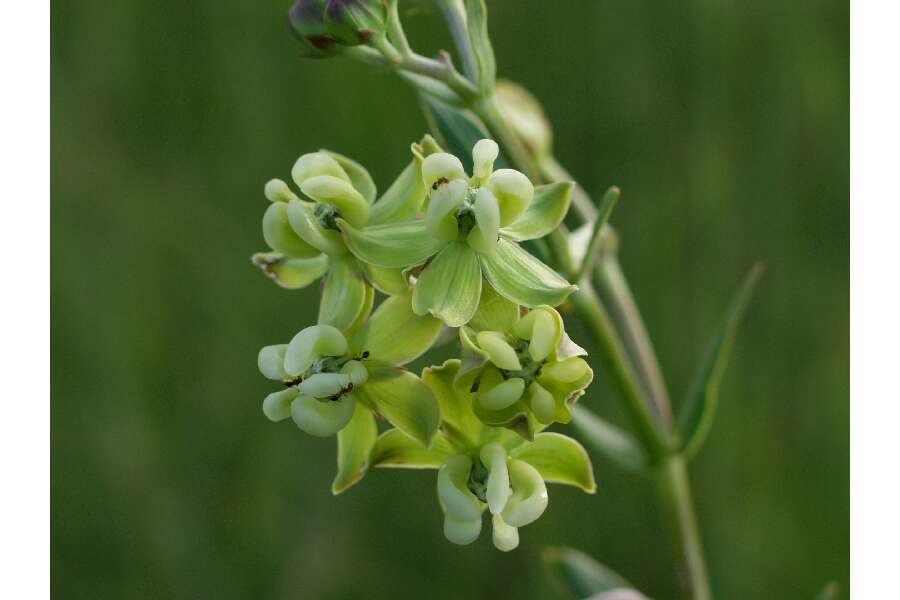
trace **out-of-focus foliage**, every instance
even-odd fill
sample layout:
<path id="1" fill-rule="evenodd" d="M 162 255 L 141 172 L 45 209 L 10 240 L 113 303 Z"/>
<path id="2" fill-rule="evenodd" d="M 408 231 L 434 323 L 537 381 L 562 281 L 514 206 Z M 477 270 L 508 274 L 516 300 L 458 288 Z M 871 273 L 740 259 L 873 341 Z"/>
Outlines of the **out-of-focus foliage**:
<path id="1" fill-rule="evenodd" d="M 529 543 L 509 554 L 496 553 L 487 538 L 461 550 L 443 541 L 432 476 L 378 471 L 337 500 L 330 495 L 334 445 L 270 423 L 259 410 L 268 383 L 256 373 L 256 350 L 315 322 L 317 290 L 287 291 L 269 283 L 246 258 L 262 245 L 259 216 L 266 205 L 262 185 L 304 153 L 326 146 L 366 163 L 383 190 L 408 161 L 408 146 L 425 132 L 415 97 L 399 80 L 349 61 L 302 61 L 286 25 L 287 2 L 84 2 L 55 4 L 52 13 L 52 584 L 64 598 L 254 597 L 293 598 L 549 598 L 537 541 L 578 548 L 616 569 L 652 597 L 672 597 L 671 561 L 648 484 L 595 456 L 598 495 L 559 488 L 551 510 L 527 530 Z M 767 271 L 735 346 L 720 392 L 717 420 L 692 472 L 714 588 L 720 597 L 810 598 L 825 580 L 848 581 L 848 7 L 838 2 L 673 3 L 521 0 L 489 3 L 498 73 L 524 84 L 541 100 L 554 127 L 554 150 L 595 198 L 613 183 L 624 191 L 613 220 L 622 237 L 622 260 L 654 338 L 674 396 L 681 398 L 739 277 L 759 258 Z M 427 2 L 408 2 L 407 28 L 417 48 L 450 47 L 437 11 Z M 598 364 L 597 378 L 582 403 L 617 423 L 621 417 Z M 449 357 L 440 348 L 412 368 Z M 575 339 L 587 339 L 574 318 L 568 327 Z"/>

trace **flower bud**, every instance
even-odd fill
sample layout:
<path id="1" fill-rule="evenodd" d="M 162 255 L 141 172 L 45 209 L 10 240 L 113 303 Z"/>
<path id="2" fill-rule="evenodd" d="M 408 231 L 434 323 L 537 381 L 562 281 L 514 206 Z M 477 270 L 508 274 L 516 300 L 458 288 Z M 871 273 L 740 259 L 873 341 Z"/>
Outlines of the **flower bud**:
<path id="1" fill-rule="evenodd" d="M 297 389 L 293 387 L 269 394 L 263 401 L 263 414 L 274 423 L 288 418 L 291 414 L 291 405 L 293 400 L 297 397 L 298 393 Z"/>
<path id="2" fill-rule="evenodd" d="M 504 552 L 510 551 L 516 548 L 519 544 L 519 540 L 518 529 L 507 524 L 499 514 L 494 514 L 492 518 L 492 540 L 496 548 Z"/>
<path id="3" fill-rule="evenodd" d="M 492 363 L 502 369 L 510 371 L 516 371 L 522 368 L 520 361 L 514 349 L 505 339 L 502 333 L 487 331 L 477 332 L 476 339 L 479 347 L 489 356 Z"/>
<path id="4" fill-rule="evenodd" d="M 335 36 L 327 30 L 325 20 L 325 11 L 327 0 L 296 0 L 288 12 L 288 18 L 292 30 L 302 46 L 302 52 L 305 56 L 313 58 L 320 58 L 336 55 L 340 50 L 339 43 Z"/>
<path id="5" fill-rule="evenodd" d="M 317 373 L 307 378 L 299 384 L 299 389 L 302 394 L 316 398 L 323 399 L 332 398 L 338 396 L 345 391 L 350 383 L 350 376 L 340 373 Z"/>
<path id="6" fill-rule="evenodd" d="M 503 520 L 508 524 L 514 527 L 521 527 L 529 524 L 539 518 L 546 508 L 548 503 L 548 497 L 545 483 L 539 472 L 529 464 L 523 461 L 513 459 L 508 461 L 509 474 L 513 493 L 502 513 Z"/>
<path id="7" fill-rule="evenodd" d="M 540 157 L 550 154 L 552 143 L 552 130 L 548 120 L 540 104 L 535 97 L 522 86 L 507 80 L 501 80 L 496 83 L 495 92 L 496 98 L 501 110 L 514 133 L 526 147 L 533 156 Z"/>
<path id="8" fill-rule="evenodd" d="M 306 433 L 316 436 L 323 437 L 331 436 L 344 428 L 351 418 L 355 408 L 355 399 L 350 395 L 346 395 L 335 401 L 327 400 L 320 400 L 304 395 L 298 395 L 291 405 L 291 416 L 297 426 Z"/>
<path id="9" fill-rule="evenodd" d="M 481 449 L 480 456 L 481 462 L 487 467 L 489 472 L 486 484 L 486 492 L 485 496 L 491 513 L 496 515 L 502 511 L 511 493 L 507 463 L 507 452 L 499 443 L 491 443 L 486 445 Z"/>
<path id="10" fill-rule="evenodd" d="M 285 353 L 284 366 L 286 372 L 290 375 L 297 376 L 308 370 L 315 360 L 324 356 L 340 356 L 345 354 L 349 348 L 345 336 L 337 329 L 328 325 L 315 325 L 303 329 L 291 340 Z"/>
<path id="11" fill-rule="evenodd" d="M 258 354 L 258 367 L 260 371 L 266 378 L 274 380 L 283 380 L 289 377 L 284 368 L 284 358 L 287 348 L 287 344 L 280 344 L 263 347 Z"/>
<path id="12" fill-rule="evenodd" d="M 480 516 L 476 519 L 472 520 L 462 520 L 454 518 L 447 514 L 444 520 L 444 534 L 447 540 L 458 545 L 466 545 L 472 543 L 479 537 L 482 526 L 482 520 Z"/>
<path id="13" fill-rule="evenodd" d="M 328 31 L 341 42 L 350 46 L 368 43 L 376 35 L 384 33 L 387 18 L 387 14 L 384 0 L 329 0 L 325 12 L 325 20 Z"/>
<path id="14" fill-rule="evenodd" d="M 437 486 L 439 499 L 447 515 L 458 521 L 468 522 L 479 520 L 483 507 L 480 501 L 468 488 L 468 480 L 473 464 L 472 460 L 464 455 L 455 455 L 448 458 L 439 470 Z"/>
<path id="15" fill-rule="evenodd" d="M 486 185 L 496 198 L 499 204 L 500 218 L 500 226 L 504 227 L 514 222 L 529 206 L 534 195 L 534 188 L 532 183 L 524 174 L 512 169 L 499 169 L 491 175 Z"/>

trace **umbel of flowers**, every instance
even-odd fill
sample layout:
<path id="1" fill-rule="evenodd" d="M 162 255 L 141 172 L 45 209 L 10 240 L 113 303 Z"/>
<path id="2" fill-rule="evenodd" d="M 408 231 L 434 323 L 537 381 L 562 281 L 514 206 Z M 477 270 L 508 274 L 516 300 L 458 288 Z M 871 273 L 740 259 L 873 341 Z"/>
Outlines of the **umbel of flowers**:
<path id="1" fill-rule="evenodd" d="M 257 365 L 264 376 L 282 385 L 263 400 L 263 412 L 271 421 L 291 420 L 300 430 L 318 437 L 337 436 L 337 473 L 331 488 L 336 495 L 359 481 L 371 467 L 438 468 L 437 496 L 445 518 L 444 534 L 452 542 L 466 545 L 479 537 L 485 512 L 490 514 L 494 546 L 507 552 L 519 545 L 519 529 L 537 519 L 548 506 L 547 482 L 571 484 L 593 494 L 595 487 L 591 463 L 576 440 L 543 430 L 553 423 L 568 423 L 572 406 L 592 380 L 592 371 L 582 357 L 586 352 L 569 338 L 556 308 L 576 288 L 518 244 L 540 238 L 557 228 L 568 210 L 571 183 L 535 187 L 521 172 L 492 168 L 499 151 L 493 140 L 480 140 L 473 149 L 473 173 L 468 176 L 458 158 L 442 151 L 428 136 L 412 147 L 412 161 L 380 197 L 368 172 L 355 161 L 327 150 L 301 155 L 290 172 L 297 190 L 274 178 L 264 188 L 270 204 L 263 217 L 263 236 L 272 251 L 253 255 L 253 262 L 282 287 L 296 290 L 324 277 L 317 323 L 299 331 L 288 342 L 263 347 Z M 461 358 L 423 369 L 421 377 L 404 367 L 438 343 L 453 339 L 447 328 L 457 328 Z M 387 296 L 374 311 L 376 291 Z M 381 420 L 391 427 L 379 434 Z"/>

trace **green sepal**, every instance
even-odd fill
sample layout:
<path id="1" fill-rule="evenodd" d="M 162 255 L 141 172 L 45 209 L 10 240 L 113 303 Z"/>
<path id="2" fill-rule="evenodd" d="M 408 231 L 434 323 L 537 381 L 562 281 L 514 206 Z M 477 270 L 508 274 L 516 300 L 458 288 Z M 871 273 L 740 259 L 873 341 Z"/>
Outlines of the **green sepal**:
<path id="1" fill-rule="evenodd" d="M 762 265 L 757 262 L 745 277 L 732 299 L 725 316 L 691 382 L 679 420 L 679 427 L 683 443 L 683 452 L 688 457 L 692 457 L 699 450 L 711 427 L 718 401 L 719 387 L 736 337 L 738 325 L 748 305 L 754 289 L 763 271 Z"/>
<path id="2" fill-rule="evenodd" d="M 533 442 L 516 447 L 510 452 L 511 457 L 527 462 L 537 469 L 545 481 L 575 486 L 591 494 L 596 492 L 596 484 L 590 459 L 584 448 L 575 440 L 562 434 L 551 432 L 544 432 L 535 435 Z"/>
<path id="3" fill-rule="evenodd" d="M 473 399 L 471 394 L 467 392 L 461 392 L 455 385 L 455 380 L 459 371 L 460 363 L 459 359 L 451 359 L 446 361 L 440 366 L 433 366 L 425 368 L 422 373 L 422 379 L 431 390 L 440 406 L 442 420 L 441 427 L 450 442 L 460 451 L 465 451 L 474 447 L 482 437 L 484 427 L 474 414 L 472 410 Z"/>
<path id="4" fill-rule="evenodd" d="M 387 16 L 384 0 L 329 0 L 325 10 L 325 22 L 328 32 L 342 42 L 350 46 L 369 43 L 373 37 L 383 34 L 385 28 Z"/>
<path id="5" fill-rule="evenodd" d="M 414 313 L 422 315 L 430 313 L 452 327 L 458 327 L 468 322 L 476 312 L 481 291 L 482 279 L 478 258 L 473 249 L 463 242 L 450 242 L 436 255 L 420 275 L 412 296 L 412 306 Z"/>
<path id="6" fill-rule="evenodd" d="M 343 169 L 349 178 L 352 185 L 367 201 L 370 205 L 374 202 L 377 195 L 377 187 L 367 169 L 356 161 L 338 153 L 325 149 L 320 150 L 336 160 Z"/>
<path id="7" fill-rule="evenodd" d="M 411 306 L 411 293 L 388 297 L 378 308 L 356 336 L 353 345 L 358 352 L 368 351 L 373 359 L 393 365 L 403 365 L 417 358 L 429 349 L 438 337 L 443 326 L 441 321 L 429 315 L 420 316 L 413 313 Z"/>
<path id="8" fill-rule="evenodd" d="M 426 197 L 426 192 L 421 173 L 421 159 L 420 155 L 414 158 L 385 192 L 372 207 L 369 217 L 369 226 L 379 225 L 390 222 L 399 222 L 411 220 L 415 217 L 421 208 Z"/>
<path id="9" fill-rule="evenodd" d="M 430 448 L 426 448 L 421 443 L 397 429 L 389 429 L 379 436 L 372 450 L 369 464 L 373 468 L 438 469 L 447 458 L 454 453 L 454 448 L 448 439 L 442 432 L 438 431 Z"/>
<path id="10" fill-rule="evenodd" d="M 564 547 L 549 547 L 544 550 L 542 559 L 558 583 L 562 587 L 573 596 L 579 598 L 585 598 L 611 591 L 632 593 L 625 598 L 629 600 L 646 600 L 644 596 L 638 593 L 630 582 L 608 567 L 598 562 L 581 551 Z"/>
<path id="11" fill-rule="evenodd" d="M 366 363 L 369 373 L 369 380 L 353 392 L 359 398 L 379 414 L 384 416 L 392 425 L 426 446 L 430 446 L 440 422 L 440 411 L 438 403 L 428 386 L 417 376 L 401 368 L 387 367 L 378 367 L 372 368 Z"/>
<path id="12" fill-rule="evenodd" d="M 510 225 L 501 229 L 500 234 L 515 241 L 523 241 L 540 238 L 548 234 L 558 227 L 562 222 L 568 211 L 571 199 L 571 193 L 574 186 L 573 182 L 562 182 L 543 185 L 535 187 L 533 199 L 524 213 Z"/>
<path id="13" fill-rule="evenodd" d="M 251 261 L 268 277 L 281 287 L 287 289 L 300 289 L 321 278 L 328 269 L 328 260 L 326 256 L 321 254 L 311 258 L 289 258 L 277 252 L 270 252 L 266 253 L 260 252 L 253 255 Z"/>
<path id="14" fill-rule="evenodd" d="M 422 221 L 410 221 L 398 223 L 390 223 L 358 229 L 339 219 L 338 223 L 342 231 L 344 240 L 350 251 L 362 261 L 384 268 L 401 268 L 419 264 L 434 254 L 446 243 L 436 239 L 426 228 Z"/>
<path id="15" fill-rule="evenodd" d="M 369 466 L 369 458 L 371 450 L 375 444 L 378 432 L 374 416 L 368 408 L 357 402 L 352 417 L 346 426 L 337 433 L 337 473 L 332 485 L 332 493 L 336 495 L 345 491 L 363 478 Z"/>
<path id="16" fill-rule="evenodd" d="M 283 202 L 273 202 L 268 207 L 263 216 L 262 225 L 264 240 L 273 250 L 287 256 L 299 258 L 311 258 L 319 255 L 319 250 L 311 245 L 297 233 L 290 223 L 289 216 L 288 204 Z"/>
<path id="17" fill-rule="evenodd" d="M 331 257 L 329 270 L 325 280 L 321 301 L 319 305 L 318 323 L 332 326 L 341 330 L 346 331 L 366 317 L 367 291 L 368 285 L 362 275 L 354 257 L 346 255 L 342 257 Z"/>
<path id="18" fill-rule="evenodd" d="M 483 273 L 488 282 L 503 296 L 511 301 L 530 308 L 545 304 L 551 306 L 556 306 L 563 302 L 578 287 L 571 284 L 546 265 L 513 242 L 501 237 L 494 254 L 488 255 L 478 255 Z"/>
<path id="19" fill-rule="evenodd" d="M 344 254 L 348 251 L 339 232 L 326 229 L 319 223 L 312 211 L 313 204 L 294 199 L 287 204 L 287 214 L 292 230 L 308 244 L 323 253 L 336 256 Z M 284 203 L 273 203 L 273 207 Z"/>
<path id="20" fill-rule="evenodd" d="M 483 285 L 478 307 L 475 314 L 467 325 L 476 331 L 492 331 L 509 332 L 519 317 L 519 306 L 496 292 L 491 285 Z"/>
<path id="21" fill-rule="evenodd" d="M 368 263 L 360 262 L 362 266 L 366 278 L 373 287 L 384 294 L 391 295 L 404 294 L 409 288 L 409 279 L 402 269 L 396 268 L 385 268 L 376 266 Z"/>

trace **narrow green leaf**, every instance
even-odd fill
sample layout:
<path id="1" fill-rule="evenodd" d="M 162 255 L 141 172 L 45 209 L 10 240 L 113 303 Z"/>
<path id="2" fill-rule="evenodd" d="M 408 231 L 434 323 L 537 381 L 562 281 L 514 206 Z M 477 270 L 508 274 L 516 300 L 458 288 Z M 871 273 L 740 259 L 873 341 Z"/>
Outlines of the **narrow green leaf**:
<path id="1" fill-rule="evenodd" d="M 440 334 L 443 324 L 440 320 L 428 315 L 419 316 L 413 313 L 411 305 L 411 293 L 389 297 L 381 304 L 358 334 L 353 346 L 359 351 L 368 351 L 373 359 L 394 365 L 403 365 L 415 359 L 428 350 Z"/>
<path id="2" fill-rule="evenodd" d="M 366 200 L 370 204 L 374 203 L 377 193 L 377 188 L 368 170 L 359 163 L 349 158 L 338 153 L 323 149 L 321 151 L 327 154 L 336 160 L 341 166 L 349 177 L 352 185 Z"/>
<path id="3" fill-rule="evenodd" d="M 574 186 L 573 182 L 561 182 L 543 185 L 535 187 L 533 200 L 524 213 L 510 225 L 501 229 L 501 235 L 516 241 L 522 241 L 540 238 L 552 232 L 562 222 L 568 211 L 571 200 L 571 193 Z"/>
<path id="4" fill-rule="evenodd" d="M 646 455 L 636 440 L 628 433 L 603 419 L 584 407 L 576 405 L 572 407 L 573 421 L 574 426 L 580 431 L 583 438 L 586 443 L 614 462 L 631 471 L 642 472 L 646 469 L 648 462 Z"/>
<path id="5" fill-rule="evenodd" d="M 482 289 L 481 296 L 476 313 L 468 323 L 470 327 L 477 331 L 485 330 L 505 332 L 510 331 L 519 317 L 519 306 L 500 295 L 490 285 L 484 285 Z"/>
<path id="6" fill-rule="evenodd" d="M 472 48 L 478 65 L 479 75 L 479 85 L 484 95 L 492 94 L 496 77 L 496 65 L 495 58 L 487 27 L 487 11 L 484 0 L 466 0 L 467 24 Z"/>
<path id="7" fill-rule="evenodd" d="M 355 260 L 352 256 L 346 255 L 342 257 L 331 257 L 330 267 L 327 275 L 319 308 L 318 324 L 329 325 L 341 330 L 347 330 L 359 320 L 359 316 L 365 308 L 367 284 L 360 273 Z"/>
<path id="8" fill-rule="evenodd" d="M 370 461 L 371 467 L 378 468 L 437 469 L 455 451 L 443 433 L 438 432 L 435 437 L 431 448 L 427 448 L 419 442 L 397 429 L 390 429 L 379 436 L 372 450 Z"/>
<path id="9" fill-rule="evenodd" d="M 352 417 L 346 426 L 337 433 L 337 473 L 332 485 L 332 492 L 336 495 L 341 493 L 362 479 L 368 469 L 370 452 L 376 441 L 378 434 L 374 416 L 370 410 L 357 401 Z"/>
<path id="10" fill-rule="evenodd" d="M 620 191 L 618 187 L 613 186 L 605 193 L 592 226 L 591 235 L 582 259 L 580 263 L 580 267 L 574 280 L 579 282 L 585 277 L 590 275 L 602 240 L 601 231 L 606 224 L 617 202 L 620 195 Z"/>
<path id="11" fill-rule="evenodd" d="M 721 324 L 707 351 L 706 356 L 696 372 L 689 388 L 679 420 L 680 431 L 683 442 L 683 452 L 688 457 L 695 455 L 702 445 L 711 427 L 717 405 L 719 388 L 736 335 L 739 322 L 749 303 L 754 288 L 762 274 L 763 270 L 761 263 L 756 263 L 745 277 L 732 299 Z"/>
<path id="12" fill-rule="evenodd" d="M 634 586 L 619 574 L 580 551 L 572 548 L 562 547 L 548 547 L 543 550 L 542 558 L 544 563 L 549 569 L 556 582 L 564 589 L 579 598 L 584 598 L 605 592 L 617 591 L 634 590 Z M 636 598 L 644 598 L 639 594 Z"/>
<path id="13" fill-rule="evenodd" d="M 596 488 L 592 465 L 586 450 L 575 440 L 562 434 L 551 432 L 545 432 L 536 434 L 533 443 L 523 444 L 512 450 L 511 456 L 527 462 L 537 469 L 543 478 L 549 482 L 571 485 L 578 487 L 588 493 L 595 494 Z"/>
<path id="14" fill-rule="evenodd" d="M 410 221 L 398 223 L 391 223 L 358 229 L 339 219 L 344 239 L 350 251 L 362 261 L 386 268 L 401 268 L 419 264 L 437 252 L 446 242 L 436 239 L 426 228 L 422 221 Z"/>
<path id="15" fill-rule="evenodd" d="M 451 327 L 458 327 L 468 322 L 476 312 L 481 291 L 482 283 L 481 269 L 475 251 L 465 243 L 453 241 L 448 243 L 432 260 L 420 275 L 412 296 L 412 308 L 415 313 L 422 315 L 430 313 Z"/>
<path id="16" fill-rule="evenodd" d="M 458 389 L 454 382 L 460 367 L 460 361 L 456 359 L 449 359 L 440 366 L 427 367 L 423 370 L 422 379 L 431 390 L 440 405 L 443 429 L 452 442 L 456 443 L 463 449 L 473 446 L 479 439 L 482 433 L 483 425 L 475 416 L 472 410 L 472 395 Z"/>
<path id="17" fill-rule="evenodd" d="M 384 417 L 394 426 L 426 446 L 430 446 L 440 422 L 440 410 L 436 399 L 427 385 L 415 375 L 401 368 L 378 368 L 370 370 L 369 379 L 354 392 L 366 403 Z"/>
<path id="18" fill-rule="evenodd" d="M 392 222 L 406 221 L 414 218 L 421 207 L 426 197 L 426 192 L 421 173 L 421 160 L 417 156 L 407 166 L 387 190 L 372 207 L 369 217 L 369 225 L 372 226 Z"/>
<path id="19" fill-rule="evenodd" d="M 571 284 L 542 262 L 524 250 L 514 242 L 501 237 L 494 253 L 490 256 L 480 255 L 479 257 L 485 277 L 500 294 L 512 301 L 530 308 L 545 304 L 551 306 L 556 306 L 563 302 L 578 287 Z"/>
<path id="20" fill-rule="evenodd" d="M 321 278 L 327 270 L 328 264 L 328 258 L 321 254 L 312 258 L 289 258 L 279 253 L 274 252 L 262 253 L 252 255 L 252 262 L 262 270 L 265 275 L 271 279 L 278 285 L 286 289 L 300 289 Z"/>

